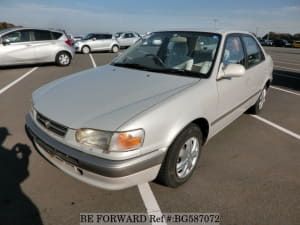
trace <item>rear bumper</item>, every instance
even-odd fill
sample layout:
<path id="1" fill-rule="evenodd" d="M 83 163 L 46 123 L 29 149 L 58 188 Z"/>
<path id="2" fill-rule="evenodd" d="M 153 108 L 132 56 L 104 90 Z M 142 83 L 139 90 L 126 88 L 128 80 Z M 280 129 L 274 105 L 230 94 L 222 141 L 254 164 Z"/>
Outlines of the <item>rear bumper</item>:
<path id="1" fill-rule="evenodd" d="M 140 183 L 147 182 L 155 179 L 158 173 L 165 154 L 163 150 L 156 150 L 150 153 L 135 158 L 124 160 L 110 160 L 96 157 L 82 152 L 76 149 L 70 147 L 58 141 L 50 136 L 41 129 L 37 125 L 29 113 L 26 117 L 26 126 L 29 136 L 37 150 L 41 153 L 41 155 L 57 167 L 66 173 L 75 178 L 91 185 L 99 187 L 104 189 L 115 190 L 121 189 L 136 185 Z"/>

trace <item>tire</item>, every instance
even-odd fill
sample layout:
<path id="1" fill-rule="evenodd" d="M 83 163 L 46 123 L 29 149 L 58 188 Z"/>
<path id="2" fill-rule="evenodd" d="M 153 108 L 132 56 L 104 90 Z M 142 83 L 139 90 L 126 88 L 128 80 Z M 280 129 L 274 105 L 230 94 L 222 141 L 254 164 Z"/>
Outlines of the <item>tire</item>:
<path id="1" fill-rule="evenodd" d="M 111 49 L 112 54 L 113 53 L 117 53 L 119 51 L 119 47 L 117 45 L 113 45 Z"/>
<path id="2" fill-rule="evenodd" d="M 265 86 L 261 92 L 259 97 L 255 104 L 251 107 L 250 106 L 249 111 L 251 114 L 255 114 L 255 115 L 260 113 L 263 108 L 266 98 L 267 92 L 267 87 Z"/>
<path id="3" fill-rule="evenodd" d="M 197 165 L 201 151 L 202 141 L 202 134 L 201 130 L 197 125 L 192 123 L 183 130 L 176 138 L 169 148 L 162 165 L 157 178 L 158 182 L 167 186 L 175 188 L 185 183 L 191 176 Z"/>
<path id="4" fill-rule="evenodd" d="M 82 47 L 81 52 L 84 54 L 89 54 L 91 51 L 90 47 L 85 45 L 85 46 Z"/>
<path id="5" fill-rule="evenodd" d="M 71 56 L 68 52 L 62 51 L 63 52 L 59 52 L 56 56 L 56 57 L 55 61 L 56 65 L 61 66 L 68 66 L 70 64 L 72 59 Z"/>

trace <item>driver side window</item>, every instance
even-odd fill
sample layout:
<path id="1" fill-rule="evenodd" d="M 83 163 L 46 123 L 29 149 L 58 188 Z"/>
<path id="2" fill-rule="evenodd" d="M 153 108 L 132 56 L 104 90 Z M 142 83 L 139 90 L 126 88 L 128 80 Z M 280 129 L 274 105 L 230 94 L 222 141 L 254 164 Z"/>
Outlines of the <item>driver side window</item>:
<path id="1" fill-rule="evenodd" d="M 238 64 L 245 65 L 245 55 L 244 51 L 240 37 L 236 36 L 229 36 L 226 41 L 224 50 L 223 57 L 222 61 L 225 66 L 229 64 Z"/>
<path id="2" fill-rule="evenodd" d="M 16 31 L 8 34 L 3 37 L 3 40 L 7 40 L 11 43 L 24 42 L 30 41 L 30 31 L 26 31 L 26 30 L 24 31 Z"/>

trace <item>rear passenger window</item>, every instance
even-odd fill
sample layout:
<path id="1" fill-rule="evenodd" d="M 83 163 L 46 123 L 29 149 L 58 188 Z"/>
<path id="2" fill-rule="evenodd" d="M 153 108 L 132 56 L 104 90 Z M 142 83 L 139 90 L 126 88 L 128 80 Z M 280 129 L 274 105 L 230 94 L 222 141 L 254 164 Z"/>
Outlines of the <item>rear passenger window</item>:
<path id="1" fill-rule="evenodd" d="M 263 54 L 261 50 L 256 41 L 252 37 L 248 36 L 243 36 L 242 38 L 246 48 L 247 54 L 248 67 L 254 66 L 255 65 L 259 63 L 264 60 Z"/>
<path id="2" fill-rule="evenodd" d="M 53 39 L 55 40 L 59 39 L 62 35 L 62 33 L 56 32 L 52 32 Z"/>
<path id="3" fill-rule="evenodd" d="M 107 34 L 103 36 L 105 37 L 102 39 L 112 39 L 112 35 Z"/>
<path id="4" fill-rule="evenodd" d="M 101 34 L 97 34 L 93 37 L 96 38 L 97 40 L 101 40 L 104 39 L 103 35 Z"/>
<path id="5" fill-rule="evenodd" d="M 39 30 L 35 30 L 34 32 L 35 38 L 36 41 L 51 40 L 52 40 L 51 34 L 50 31 Z"/>
<path id="6" fill-rule="evenodd" d="M 135 36 L 131 33 L 126 33 L 124 36 L 124 38 L 133 38 Z"/>

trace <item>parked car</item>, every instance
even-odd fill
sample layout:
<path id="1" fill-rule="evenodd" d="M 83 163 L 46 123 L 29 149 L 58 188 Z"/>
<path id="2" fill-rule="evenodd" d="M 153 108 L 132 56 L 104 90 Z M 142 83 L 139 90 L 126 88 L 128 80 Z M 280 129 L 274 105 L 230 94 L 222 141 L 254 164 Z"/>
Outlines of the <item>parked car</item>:
<path id="1" fill-rule="evenodd" d="M 120 47 L 120 46 L 117 40 L 116 41 L 112 34 L 106 33 L 91 33 L 87 35 L 83 38 L 84 39 L 75 42 L 73 46 L 75 47 L 76 52 L 80 52 L 84 54 L 87 54 L 93 51 L 110 51 L 114 53 L 118 52 Z"/>
<path id="2" fill-rule="evenodd" d="M 260 39 L 259 41 L 261 45 L 266 46 L 272 46 L 273 45 L 273 41 L 272 40 Z"/>
<path id="3" fill-rule="evenodd" d="M 75 36 L 73 37 L 74 41 L 82 40 L 83 38 L 83 36 Z"/>
<path id="4" fill-rule="evenodd" d="M 273 41 L 273 46 L 278 47 L 291 47 L 291 42 L 290 44 L 287 40 L 283 39 L 277 39 Z"/>
<path id="5" fill-rule="evenodd" d="M 140 39 L 141 37 L 138 33 L 134 32 L 118 32 L 114 35 L 118 42 L 119 42 L 121 47 L 128 47 L 132 45 Z"/>
<path id="6" fill-rule="evenodd" d="M 28 28 L 13 28 L 0 31 L 0 66 L 38 63 L 53 62 L 60 66 L 66 66 L 70 64 L 72 59 L 74 55 L 74 50 L 71 44 L 71 41 L 69 40 L 64 32 L 55 30 L 38 29 Z"/>
<path id="7" fill-rule="evenodd" d="M 300 48 L 300 41 L 294 41 L 292 45 L 292 47 L 296 48 Z"/>
<path id="8" fill-rule="evenodd" d="M 255 115 L 262 110 L 272 78 L 273 63 L 271 58 L 264 50 L 253 35 L 247 32 L 162 31 L 153 33 L 146 39 L 142 39 L 118 57 L 110 64 L 63 78 L 50 83 L 36 90 L 32 96 L 32 109 L 26 117 L 26 124 L 29 135 L 37 149 L 45 158 L 67 174 L 89 184 L 106 189 L 121 189 L 156 179 L 160 182 L 171 187 L 176 187 L 186 182 L 191 176 L 196 167 L 203 146 L 207 141 L 237 118 L 248 109 Z"/>

